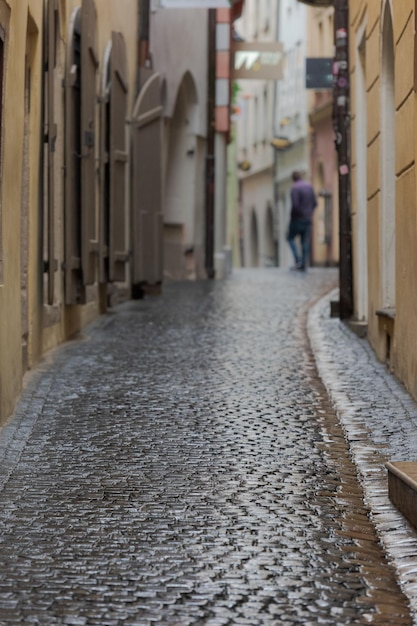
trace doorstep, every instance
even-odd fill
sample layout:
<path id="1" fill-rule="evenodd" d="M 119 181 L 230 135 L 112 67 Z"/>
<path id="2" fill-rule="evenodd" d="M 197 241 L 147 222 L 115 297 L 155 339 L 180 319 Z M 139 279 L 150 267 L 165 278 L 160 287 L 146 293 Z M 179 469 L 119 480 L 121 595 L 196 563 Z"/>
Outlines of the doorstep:
<path id="1" fill-rule="evenodd" d="M 417 528 L 417 462 L 410 461 L 408 462 L 389 462 L 385 464 L 388 471 L 388 490 L 390 499 L 399 511 Z"/>

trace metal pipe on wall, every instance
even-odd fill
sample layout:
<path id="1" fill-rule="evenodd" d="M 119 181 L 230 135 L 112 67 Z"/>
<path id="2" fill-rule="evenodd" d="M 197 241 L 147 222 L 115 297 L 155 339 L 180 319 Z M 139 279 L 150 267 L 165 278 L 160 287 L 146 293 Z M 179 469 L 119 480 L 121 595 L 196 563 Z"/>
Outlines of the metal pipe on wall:
<path id="1" fill-rule="evenodd" d="M 339 205 L 339 257 L 339 287 L 340 291 L 339 310 L 340 319 L 350 319 L 353 313 L 353 282 L 352 259 L 351 193 L 351 179 L 350 164 L 351 160 L 350 147 L 350 91 L 349 58 L 349 9 L 348 0 L 334 0 L 334 26 L 335 48 L 334 86 L 333 117 L 336 147 L 338 155 Z"/>
<path id="2" fill-rule="evenodd" d="M 207 142 L 206 165 L 206 184 L 205 229 L 205 267 L 208 279 L 212 279 L 215 277 L 214 258 L 214 219 L 215 197 L 215 96 L 216 74 L 216 9 L 209 9 L 208 18 L 208 93 L 207 116 Z"/>

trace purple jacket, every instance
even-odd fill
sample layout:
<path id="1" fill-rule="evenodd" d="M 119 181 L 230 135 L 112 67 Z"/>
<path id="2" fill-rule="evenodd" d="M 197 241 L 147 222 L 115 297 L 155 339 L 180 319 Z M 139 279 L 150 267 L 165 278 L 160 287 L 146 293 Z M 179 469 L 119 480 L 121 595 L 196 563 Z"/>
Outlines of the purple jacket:
<path id="1" fill-rule="evenodd" d="M 317 205 L 317 201 L 313 186 L 308 182 L 303 180 L 294 181 L 291 191 L 291 221 L 306 220 L 311 220 L 313 212 Z"/>

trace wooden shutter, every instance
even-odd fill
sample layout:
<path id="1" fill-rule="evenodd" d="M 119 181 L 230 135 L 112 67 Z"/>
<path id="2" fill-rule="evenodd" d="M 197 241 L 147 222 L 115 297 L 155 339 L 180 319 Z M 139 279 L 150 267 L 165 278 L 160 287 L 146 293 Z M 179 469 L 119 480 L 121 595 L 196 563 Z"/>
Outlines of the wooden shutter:
<path id="1" fill-rule="evenodd" d="M 140 92 L 135 107 L 133 117 L 133 169 L 132 192 L 133 244 L 133 285 L 161 283 L 163 268 L 162 264 L 163 192 L 162 161 L 162 118 L 163 108 L 161 102 L 161 82 L 159 74 L 154 74 L 146 82 Z"/>
<path id="2" fill-rule="evenodd" d="M 108 178 L 109 162 L 109 123 L 110 81 L 110 60 L 104 61 L 103 66 L 104 75 L 102 81 L 102 87 L 100 99 L 100 128 L 99 151 L 99 162 L 100 166 L 99 171 L 99 235 L 98 239 L 99 243 L 99 282 L 102 284 L 108 283 L 108 278 L 109 235 L 108 233 L 109 223 L 108 215 L 109 209 L 109 182 Z M 112 46 L 109 42 L 108 47 Z"/>
<path id="3" fill-rule="evenodd" d="M 47 202 L 47 263 L 46 268 L 48 276 L 48 304 L 53 304 L 54 300 L 54 275 L 57 270 L 57 260 L 55 257 L 55 189 L 54 185 L 55 173 L 55 148 L 57 136 L 57 125 L 55 119 L 55 97 L 54 99 L 57 35 L 56 28 L 58 21 L 57 17 L 58 13 L 58 9 L 57 0 L 49 0 L 47 12 L 47 67 L 48 71 L 47 86 L 47 124 L 48 158 L 47 183 L 48 187 Z"/>
<path id="4" fill-rule="evenodd" d="M 80 291 L 81 263 L 80 238 L 80 178 L 78 170 L 80 156 L 79 151 L 79 134 L 78 119 L 80 83 L 80 71 L 75 60 L 75 48 L 76 32 L 81 36 L 80 21 L 80 9 L 74 20 L 74 32 L 70 34 L 68 45 L 65 81 L 65 115 L 66 119 L 65 128 L 65 265 L 65 304 L 75 304 L 84 298 Z"/>
<path id="5" fill-rule="evenodd" d="M 96 166 L 95 157 L 96 135 L 96 86 L 98 62 L 97 47 L 97 21 L 94 0 L 83 0 L 81 11 L 81 264 L 83 281 L 84 285 L 93 284 L 95 280 L 95 271 L 98 246 L 96 235 L 95 197 L 96 179 Z"/>
<path id="6" fill-rule="evenodd" d="M 122 33 L 112 32 L 111 70 L 110 115 L 110 186 L 109 244 L 109 281 L 125 281 L 125 265 L 128 259 L 126 240 L 126 172 L 128 157 L 126 139 L 126 123 L 128 87 L 127 65 L 125 44 Z"/>

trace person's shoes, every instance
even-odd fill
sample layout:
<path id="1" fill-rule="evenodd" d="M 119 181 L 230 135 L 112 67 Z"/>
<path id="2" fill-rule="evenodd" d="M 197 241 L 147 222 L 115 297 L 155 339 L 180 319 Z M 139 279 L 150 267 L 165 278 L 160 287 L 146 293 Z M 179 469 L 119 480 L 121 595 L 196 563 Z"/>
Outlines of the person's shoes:
<path id="1" fill-rule="evenodd" d="M 301 263 L 297 263 L 290 269 L 293 271 L 303 271 L 305 270 L 305 266 Z"/>

